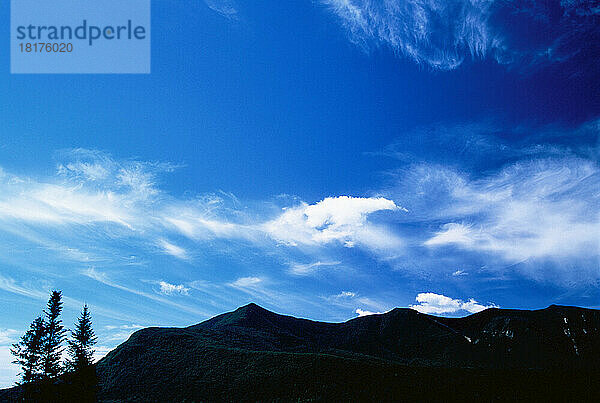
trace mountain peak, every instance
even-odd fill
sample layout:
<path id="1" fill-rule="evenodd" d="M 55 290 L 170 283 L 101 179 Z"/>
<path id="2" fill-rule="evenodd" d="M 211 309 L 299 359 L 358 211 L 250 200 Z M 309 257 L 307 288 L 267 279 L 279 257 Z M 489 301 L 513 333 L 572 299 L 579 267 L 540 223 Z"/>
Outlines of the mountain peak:
<path id="1" fill-rule="evenodd" d="M 250 316 L 255 317 L 274 316 L 279 315 L 262 307 L 254 303 L 250 303 L 240 307 L 235 310 L 230 314 L 234 314 L 238 313 L 248 317 Z"/>
<path id="2" fill-rule="evenodd" d="M 251 302 L 236 309 L 236 311 L 244 310 L 245 311 L 250 311 L 267 312 L 271 312 L 266 309 L 260 306 L 253 302 Z"/>
<path id="3" fill-rule="evenodd" d="M 262 307 L 254 303 L 250 303 L 240 307 L 233 311 L 222 314 L 208 320 L 192 327 L 215 328 L 221 328 L 233 326 L 260 328 L 270 325 L 270 321 L 281 316 Z"/>

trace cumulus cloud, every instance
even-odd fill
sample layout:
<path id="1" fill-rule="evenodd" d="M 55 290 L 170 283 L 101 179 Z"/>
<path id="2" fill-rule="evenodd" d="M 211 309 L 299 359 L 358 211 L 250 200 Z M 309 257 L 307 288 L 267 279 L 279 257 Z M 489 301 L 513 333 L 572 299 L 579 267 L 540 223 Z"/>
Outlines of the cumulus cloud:
<path id="1" fill-rule="evenodd" d="M 380 314 L 382 314 L 382 312 L 374 312 L 357 308 L 355 311 L 356 314 L 360 317 L 371 315 Z"/>
<path id="2" fill-rule="evenodd" d="M 337 298 L 352 298 L 356 297 L 356 293 L 355 292 L 347 291 L 343 291 L 338 294 L 334 296 Z"/>
<path id="3" fill-rule="evenodd" d="M 452 298 L 439 294 L 429 292 L 427 293 L 419 293 L 416 298 L 416 301 L 420 304 L 414 305 L 410 305 L 411 308 L 421 313 L 430 314 L 440 314 L 455 313 L 463 311 L 471 313 L 477 313 L 489 308 L 495 308 L 499 307 L 493 304 L 487 305 L 482 305 L 472 298 L 465 302 L 461 300 Z"/>
<path id="4" fill-rule="evenodd" d="M 600 11 L 592 0 L 572 1 L 553 0 L 548 2 L 485 0 L 321 0 L 337 17 L 348 32 L 351 41 L 366 49 L 383 43 L 398 53 L 420 64 L 443 70 L 458 68 L 466 57 L 477 58 L 491 57 L 503 64 L 540 65 L 576 59 L 579 65 L 591 65 L 593 55 L 598 49 L 600 41 L 600 31 L 597 27 L 597 19 Z M 522 35 L 525 28 L 530 35 Z"/>
<path id="5" fill-rule="evenodd" d="M 161 293 L 167 295 L 180 294 L 184 295 L 188 295 L 190 289 L 181 284 L 180 285 L 176 285 L 168 283 L 164 281 L 160 281 L 159 284 Z"/>
<path id="6" fill-rule="evenodd" d="M 370 198 L 340 196 L 338 197 L 330 197 L 311 205 L 303 203 L 299 206 L 285 209 L 279 217 L 265 224 L 264 228 L 267 233 L 282 244 L 294 246 L 301 245 L 321 245 L 331 243 L 339 243 L 347 247 L 353 247 L 358 244 L 376 249 L 381 248 L 395 248 L 401 245 L 400 239 L 384 227 L 369 222 L 367 218 L 371 213 L 387 210 L 402 210 L 393 201 L 382 197 Z"/>

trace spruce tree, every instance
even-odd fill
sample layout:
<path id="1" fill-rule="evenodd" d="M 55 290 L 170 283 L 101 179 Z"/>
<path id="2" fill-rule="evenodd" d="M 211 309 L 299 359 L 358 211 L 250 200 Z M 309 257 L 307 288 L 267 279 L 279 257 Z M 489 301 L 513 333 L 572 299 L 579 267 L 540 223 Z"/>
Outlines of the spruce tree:
<path id="1" fill-rule="evenodd" d="M 68 342 L 68 353 L 70 358 L 67 363 L 68 369 L 76 372 L 80 372 L 91 366 L 93 363 L 93 356 L 94 352 L 93 347 L 97 340 L 94 332 L 92 326 L 91 316 L 87 305 L 84 305 L 82 312 L 75 326 L 75 330 L 71 332 L 71 338 Z"/>
<path id="2" fill-rule="evenodd" d="M 42 318 L 38 317 L 31 323 L 30 328 L 22 337 L 20 342 L 12 345 L 11 352 L 16 358 L 13 363 L 20 365 L 22 372 L 21 374 L 22 380 L 21 384 L 27 385 L 40 379 L 43 373 L 42 356 L 43 352 L 43 345 L 46 331 L 46 327 Z"/>
<path id="3" fill-rule="evenodd" d="M 62 344 L 64 337 L 65 330 L 62 324 L 60 317 L 62 309 L 61 292 L 55 290 L 52 293 L 46 309 L 44 311 L 46 326 L 46 330 L 42 348 L 42 361 L 44 377 L 47 380 L 55 379 L 61 374 L 61 357 L 63 349 Z"/>

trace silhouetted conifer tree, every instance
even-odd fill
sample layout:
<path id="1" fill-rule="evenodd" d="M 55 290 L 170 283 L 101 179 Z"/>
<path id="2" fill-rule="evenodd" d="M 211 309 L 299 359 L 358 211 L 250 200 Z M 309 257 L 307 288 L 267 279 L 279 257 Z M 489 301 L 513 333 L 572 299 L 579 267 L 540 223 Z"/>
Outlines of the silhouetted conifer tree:
<path id="1" fill-rule="evenodd" d="M 46 329 L 43 341 L 42 350 L 42 363 L 44 375 L 44 379 L 49 380 L 55 379 L 61 374 L 61 357 L 63 349 L 62 342 L 63 344 L 65 330 L 62 324 L 60 317 L 62 309 L 61 292 L 54 290 L 47 305 L 47 309 L 44 310 Z"/>
<path id="2" fill-rule="evenodd" d="M 80 371 L 92 365 L 93 363 L 93 347 L 96 343 L 97 339 L 93 330 L 92 325 L 91 316 L 87 305 L 84 305 L 82 312 L 75 326 L 75 330 L 71 332 L 71 338 L 68 342 L 68 350 L 69 358 L 67 365 L 68 369 L 75 372 Z"/>
<path id="3" fill-rule="evenodd" d="M 43 350 L 43 344 L 46 331 L 45 323 L 40 316 L 31 323 L 30 328 L 22 337 L 20 342 L 12 345 L 11 352 L 16 358 L 13 363 L 20 365 L 22 370 L 21 377 L 22 377 L 21 384 L 27 384 L 41 379 L 43 372 L 42 358 Z"/>
<path id="4" fill-rule="evenodd" d="M 67 350 L 69 357 L 66 363 L 67 371 L 71 371 L 66 375 L 70 382 L 70 386 L 68 390 L 68 399 L 82 403 L 95 402 L 95 395 L 97 387 L 97 381 L 95 369 L 93 362 L 93 347 L 96 343 L 97 339 L 93 330 L 91 316 L 87 305 L 84 305 L 82 312 L 75 325 L 75 329 L 71 331 L 71 338 L 67 341 L 68 345 Z"/>

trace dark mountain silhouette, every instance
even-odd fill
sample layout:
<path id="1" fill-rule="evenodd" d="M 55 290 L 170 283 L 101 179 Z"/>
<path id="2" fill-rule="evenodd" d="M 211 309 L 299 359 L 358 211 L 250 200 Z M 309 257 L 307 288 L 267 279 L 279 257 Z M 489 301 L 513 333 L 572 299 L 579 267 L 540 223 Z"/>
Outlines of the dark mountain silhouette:
<path id="1" fill-rule="evenodd" d="M 410 309 L 395 309 L 384 314 L 356 318 L 343 323 L 325 323 L 276 314 L 252 303 L 196 325 L 185 328 L 150 328 L 139 330 L 96 365 L 99 382 L 99 400 L 104 401 L 344 401 L 486 400 L 493 401 L 535 400 L 592 401 L 600 399 L 600 311 L 573 307 L 553 306 L 537 311 L 490 309 L 462 318 L 443 318 L 422 314 Z"/>

